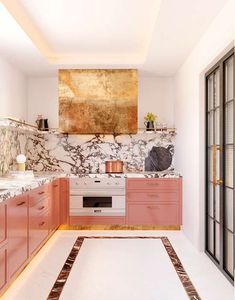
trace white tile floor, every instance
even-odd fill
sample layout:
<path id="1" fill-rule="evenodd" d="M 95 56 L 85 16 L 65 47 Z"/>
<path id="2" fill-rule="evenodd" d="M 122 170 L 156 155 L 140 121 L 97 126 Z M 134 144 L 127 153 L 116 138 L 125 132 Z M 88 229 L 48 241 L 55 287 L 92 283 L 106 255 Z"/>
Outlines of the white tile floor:
<path id="1" fill-rule="evenodd" d="M 81 261 L 77 260 L 72 270 L 68 281 L 61 295 L 61 300 L 94 300 L 114 300 L 118 299 L 127 300 L 133 299 L 138 300 L 164 300 L 171 299 L 182 300 L 187 299 L 173 268 L 170 268 L 169 261 L 160 241 L 146 240 L 135 240 L 131 242 L 116 240 L 86 240 L 78 256 Z M 199 294 L 203 300 L 234 300 L 233 287 L 224 277 L 204 253 L 199 253 L 181 232 L 177 231 L 166 232 L 156 231 L 57 231 L 28 266 L 21 274 L 2 297 L 1 300 L 46 300 L 53 284 L 78 235 L 117 236 L 135 235 L 140 236 L 167 236 L 171 242 Z M 78 270 L 83 270 L 83 277 L 77 270 L 76 264 L 80 264 Z M 125 269 L 125 259 L 132 268 Z M 170 289 L 168 293 L 169 298 L 163 295 L 166 289 Z M 160 267 L 164 272 L 160 278 L 158 271 Z M 145 270 L 138 275 L 138 266 Z M 175 296 L 170 295 L 171 291 Z M 125 248 L 125 252 L 120 250 Z"/>

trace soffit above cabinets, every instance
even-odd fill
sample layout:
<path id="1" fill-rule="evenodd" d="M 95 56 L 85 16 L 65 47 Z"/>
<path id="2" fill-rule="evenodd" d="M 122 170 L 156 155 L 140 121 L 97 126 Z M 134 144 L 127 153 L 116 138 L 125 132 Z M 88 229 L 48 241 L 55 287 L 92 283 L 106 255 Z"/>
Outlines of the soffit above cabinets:
<path id="1" fill-rule="evenodd" d="M 20 0 L 14 1 L 5 1 L 6 6 L 12 11 L 13 15 L 39 48 L 51 64 L 82 64 L 87 63 L 92 64 L 113 63 L 121 64 L 127 62 L 133 64 L 140 64 L 144 63 L 160 7 L 161 0 L 149 0 L 145 1 L 127 0 L 94 0 L 90 1 L 84 0 L 42 0 L 38 1 L 26 0 Z"/>
<path id="2" fill-rule="evenodd" d="M 22 71 L 29 76 L 56 76 L 58 69 L 82 68 L 87 69 L 92 68 L 108 69 L 125 68 L 138 69 L 141 76 L 172 76 L 182 64 L 206 30 L 212 21 L 221 10 L 228 0 L 145 0 L 33 0 L 1 0 L 0 7 L 0 17 L 1 21 L 0 32 L 0 54 Z"/>

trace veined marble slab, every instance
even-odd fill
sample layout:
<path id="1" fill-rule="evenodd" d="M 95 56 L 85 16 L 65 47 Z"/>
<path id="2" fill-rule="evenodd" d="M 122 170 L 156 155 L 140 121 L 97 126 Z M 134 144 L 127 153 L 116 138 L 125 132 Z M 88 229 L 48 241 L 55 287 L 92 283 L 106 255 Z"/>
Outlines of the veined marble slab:
<path id="1" fill-rule="evenodd" d="M 122 160 L 124 163 L 125 172 L 130 173 L 142 172 L 145 168 L 145 160 L 149 153 L 153 147 L 166 148 L 171 158 L 171 163 L 167 170 L 170 171 L 174 170 L 174 148 L 175 132 L 147 132 L 140 130 L 137 134 L 121 135 L 105 135 L 101 134 L 91 135 L 75 135 L 61 134 L 57 132 L 43 132 L 39 131 L 35 128 L 8 120 L 0 121 L 0 142 L 1 146 L 0 157 L 0 176 L 7 174 L 10 170 L 14 170 L 15 159 L 18 154 L 23 153 L 27 158 L 27 164 L 29 168 L 35 171 L 40 171 L 61 172 L 77 174 L 84 173 L 105 173 L 105 160 Z"/>

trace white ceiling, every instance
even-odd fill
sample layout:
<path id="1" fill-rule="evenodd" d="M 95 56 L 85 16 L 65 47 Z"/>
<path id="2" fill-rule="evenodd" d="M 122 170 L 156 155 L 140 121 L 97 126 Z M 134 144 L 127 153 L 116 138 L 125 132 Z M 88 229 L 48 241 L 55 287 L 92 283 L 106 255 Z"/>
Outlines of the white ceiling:
<path id="1" fill-rule="evenodd" d="M 6 58 L 29 76 L 46 76 L 56 74 L 58 68 L 138 68 L 142 74 L 153 76 L 170 76 L 174 74 L 189 54 L 209 25 L 228 0 L 109 0 L 1 0 L 4 6 L 0 4 L 0 37 L 1 41 L 0 48 L 0 54 Z"/>

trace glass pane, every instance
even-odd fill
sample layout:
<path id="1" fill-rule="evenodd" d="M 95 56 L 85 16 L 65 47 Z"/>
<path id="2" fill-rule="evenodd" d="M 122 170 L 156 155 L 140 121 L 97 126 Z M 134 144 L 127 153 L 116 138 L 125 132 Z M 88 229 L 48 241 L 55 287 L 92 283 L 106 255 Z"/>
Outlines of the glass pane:
<path id="1" fill-rule="evenodd" d="M 214 233 L 213 220 L 210 218 L 208 218 L 208 249 L 213 255 L 214 253 L 214 245 L 213 247 L 214 241 Z"/>
<path id="2" fill-rule="evenodd" d="M 226 227 L 232 231 L 233 231 L 233 198 L 233 190 L 228 188 L 226 188 L 226 192 L 225 207 L 225 221 Z"/>
<path id="3" fill-rule="evenodd" d="M 214 113 L 212 112 L 208 114 L 208 142 L 209 146 L 213 145 L 213 117 Z"/>
<path id="4" fill-rule="evenodd" d="M 231 102 L 226 104 L 225 113 L 226 111 L 226 143 L 233 143 L 233 102 Z"/>
<path id="5" fill-rule="evenodd" d="M 105 197 L 98 196 L 94 196 L 92 197 L 83 197 L 83 207 L 95 207 L 93 208 L 100 207 L 112 207 L 112 197 L 106 196 L 108 197 L 103 196 Z"/>
<path id="6" fill-rule="evenodd" d="M 215 80 L 215 106 L 219 106 L 220 104 L 220 77 L 219 79 L 220 75 L 219 68 L 215 73 L 214 82 Z"/>
<path id="7" fill-rule="evenodd" d="M 208 201 L 209 199 L 208 212 L 209 214 L 213 219 L 214 215 L 214 207 L 213 198 L 214 200 L 213 193 L 213 184 L 209 183 L 209 196 Z"/>
<path id="8" fill-rule="evenodd" d="M 220 144 L 220 110 L 218 107 L 215 111 L 215 144 Z"/>
<path id="9" fill-rule="evenodd" d="M 220 186 L 218 185 L 216 185 L 215 190 L 215 217 L 218 222 L 220 222 Z"/>
<path id="10" fill-rule="evenodd" d="M 225 234 L 225 266 L 228 272 L 233 275 L 233 256 L 233 234 L 227 230 L 226 229 Z"/>
<path id="11" fill-rule="evenodd" d="M 208 168 L 208 174 L 209 172 L 208 176 L 210 181 L 213 181 L 213 154 L 212 150 L 209 150 L 208 153 L 208 157 L 209 155 L 208 160 L 208 165 L 209 163 Z"/>
<path id="12" fill-rule="evenodd" d="M 227 146 L 226 149 L 226 163 L 225 161 L 226 172 L 225 177 L 226 175 L 225 185 L 231 187 L 233 187 L 233 146 Z"/>
<path id="13" fill-rule="evenodd" d="M 216 228 L 215 226 L 216 233 L 215 238 L 216 238 L 215 249 L 215 255 L 218 261 L 219 259 L 220 261 L 220 226 L 217 222 L 216 224 Z"/>
<path id="14" fill-rule="evenodd" d="M 225 97 L 226 101 L 233 99 L 233 57 L 231 57 L 225 64 Z"/>
<path id="15" fill-rule="evenodd" d="M 211 75 L 208 79 L 208 110 L 210 110 L 214 107 L 213 102 L 213 75 Z"/>

